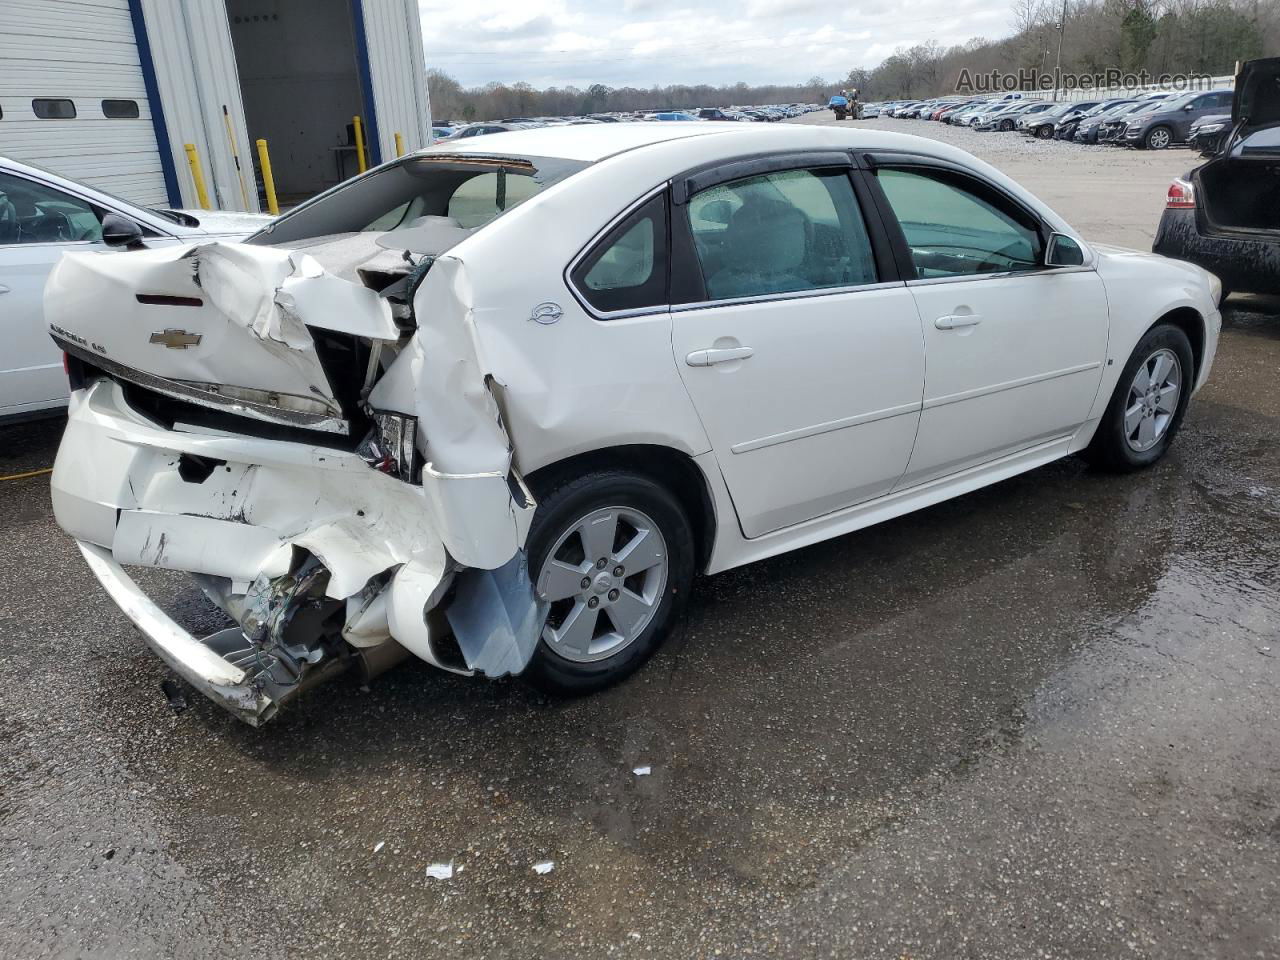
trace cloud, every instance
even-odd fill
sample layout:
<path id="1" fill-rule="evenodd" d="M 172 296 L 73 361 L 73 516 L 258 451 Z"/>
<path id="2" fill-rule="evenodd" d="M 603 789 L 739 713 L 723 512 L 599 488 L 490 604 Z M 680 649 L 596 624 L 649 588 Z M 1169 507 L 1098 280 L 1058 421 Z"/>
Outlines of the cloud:
<path id="1" fill-rule="evenodd" d="M 820 13 L 828 17 L 832 14 L 833 6 L 828 0 L 749 0 L 746 10 L 748 16 L 754 18 L 793 17 L 804 14 Z"/>
<path id="2" fill-rule="evenodd" d="M 720 0 L 581 0 L 526 0 L 514 8 L 509 0 L 418 0 L 428 66 L 445 70 L 466 86 L 523 80 L 537 86 L 644 86 L 680 83 L 798 83 L 817 74 L 837 83 L 853 66 L 873 67 L 896 49 L 933 39 L 944 47 L 965 42 L 975 35 L 1000 36 L 1009 33 L 1007 0 L 916 0 L 908 17 L 888 0 L 870 0 L 856 9 L 820 0 L 748 0 L 733 6 Z"/>
<path id="3" fill-rule="evenodd" d="M 552 18 L 546 13 L 521 22 L 514 22 L 508 17 L 497 17 L 491 18 L 477 25 L 477 32 L 487 37 L 497 40 L 513 40 L 545 36 L 553 33 L 554 25 Z"/>

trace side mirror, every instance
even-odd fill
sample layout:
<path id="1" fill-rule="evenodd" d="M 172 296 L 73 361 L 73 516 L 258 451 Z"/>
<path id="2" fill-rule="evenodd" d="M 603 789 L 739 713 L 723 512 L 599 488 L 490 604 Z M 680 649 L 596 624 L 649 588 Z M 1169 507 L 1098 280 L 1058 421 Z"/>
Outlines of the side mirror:
<path id="1" fill-rule="evenodd" d="M 131 219 L 113 212 L 108 212 L 103 216 L 101 233 L 103 242 L 108 246 L 115 248 L 134 249 L 142 246 L 142 231 L 139 225 Z"/>
<path id="2" fill-rule="evenodd" d="M 1187 104 L 1182 108 L 1186 112 L 1190 112 L 1196 108 L 1191 104 Z"/>
<path id="3" fill-rule="evenodd" d="M 729 200 L 713 200 L 702 207 L 699 213 L 699 219 L 711 223 L 727 225 L 732 217 L 733 207 Z"/>
<path id="4" fill-rule="evenodd" d="M 1059 233 L 1054 233 L 1050 236 L 1045 253 L 1045 266 L 1050 267 L 1067 267 L 1080 266 L 1084 264 L 1084 250 L 1077 241 L 1070 237 Z"/>

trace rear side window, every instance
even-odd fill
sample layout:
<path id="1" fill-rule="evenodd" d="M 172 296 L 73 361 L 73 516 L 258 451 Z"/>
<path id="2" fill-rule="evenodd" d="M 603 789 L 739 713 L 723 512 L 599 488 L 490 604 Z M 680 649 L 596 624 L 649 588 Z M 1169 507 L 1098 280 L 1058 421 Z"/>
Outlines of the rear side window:
<path id="1" fill-rule="evenodd" d="M 798 170 L 764 174 L 711 187 L 691 197 L 686 209 L 708 300 L 726 300 L 873 283 L 877 280 L 871 243 L 846 170 Z"/>
<path id="2" fill-rule="evenodd" d="M 109 119 L 136 119 L 141 115 L 137 101 L 122 99 L 108 99 L 102 101 L 101 105 L 104 116 Z"/>
<path id="3" fill-rule="evenodd" d="M 633 310 L 664 306 L 668 301 L 667 284 L 668 242 L 666 195 L 658 195 L 634 212 L 602 239 L 574 269 L 571 278 L 578 291 L 591 306 L 602 312 Z"/>
<path id="4" fill-rule="evenodd" d="M 32 111 L 38 119 L 74 119 L 76 115 L 76 109 L 71 99 L 38 98 L 32 100 Z"/>

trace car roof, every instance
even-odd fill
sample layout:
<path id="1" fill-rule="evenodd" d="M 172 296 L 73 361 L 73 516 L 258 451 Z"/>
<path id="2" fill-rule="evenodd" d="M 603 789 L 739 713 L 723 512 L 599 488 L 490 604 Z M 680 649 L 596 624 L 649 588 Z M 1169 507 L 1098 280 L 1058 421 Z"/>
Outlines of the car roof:
<path id="1" fill-rule="evenodd" d="M 472 138 L 465 141 L 452 141 L 419 151 L 419 155 L 447 154 L 456 156 L 461 154 L 533 156 L 554 157 L 589 162 L 594 162 L 619 153 L 653 144 L 686 137 L 730 134 L 741 129 L 743 125 L 735 122 L 701 122 L 694 124 L 667 124 L 637 121 L 625 121 L 609 124 L 547 127 L 512 131 Z"/>
<path id="2" fill-rule="evenodd" d="M 735 122 L 705 121 L 685 124 L 639 122 L 529 130 L 478 137 L 464 144 L 452 140 L 413 154 L 424 157 L 545 157 L 590 162 L 661 151 L 660 167 L 668 165 L 674 170 L 686 163 L 694 165 L 732 158 L 740 159 L 766 152 L 868 149 L 920 153 L 969 165 L 988 166 L 957 147 L 939 141 L 898 132 L 820 124 L 743 124 Z"/>

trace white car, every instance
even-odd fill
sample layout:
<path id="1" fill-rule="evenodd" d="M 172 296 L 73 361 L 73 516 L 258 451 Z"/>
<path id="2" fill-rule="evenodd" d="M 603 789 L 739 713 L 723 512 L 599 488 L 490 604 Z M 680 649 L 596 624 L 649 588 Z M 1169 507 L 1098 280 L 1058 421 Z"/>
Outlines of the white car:
<path id="1" fill-rule="evenodd" d="M 137 225 L 137 246 L 151 248 L 218 238 L 242 239 L 266 224 L 272 218 L 252 214 L 150 210 L 40 168 L 0 157 L 0 329 L 5 347 L 0 358 L 0 422 L 56 412 L 67 405 L 68 390 L 60 352 L 50 340 L 42 309 L 43 288 L 49 272 L 64 252 L 110 250 L 104 239 L 104 220 L 109 214 Z M 115 237 L 123 244 L 131 242 L 129 236 Z"/>
<path id="2" fill-rule="evenodd" d="M 991 166 L 937 141 L 868 130 L 712 123 L 631 123 L 523 131 L 440 145 L 381 166 L 300 206 L 246 244 L 209 243 L 109 258 L 69 254 L 51 276 L 45 309 L 76 389 L 52 480 L 53 509 L 100 581 L 160 656 L 197 687 L 250 723 L 262 722 L 298 692 L 355 663 L 372 675 L 407 654 L 459 673 L 523 674 L 550 691 L 593 691 L 634 671 L 671 632 L 694 579 L 871 525 L 1077 453 L 1119 469 L 1146 467 L 1164 455 L 1213 360 L 1220 327 L 1217 282 L 1193 265 L 1087 243 L 1061 217 Z M 198 639 L 167 617 L 126 573 L 130 565 L 189 571 L 235 625 Z"/>

